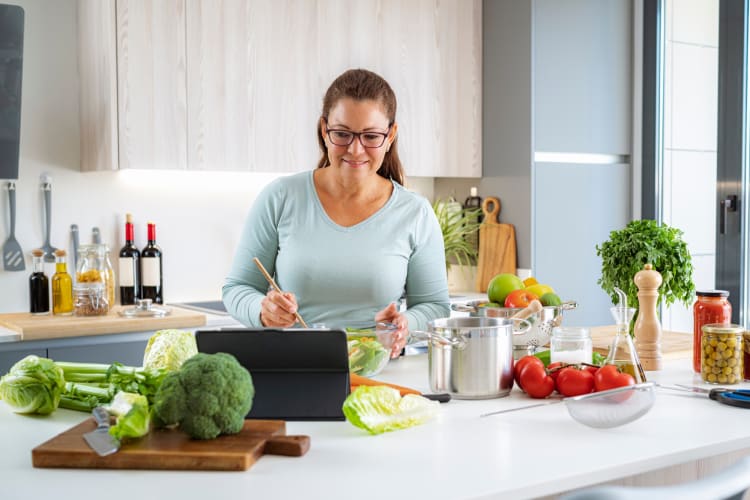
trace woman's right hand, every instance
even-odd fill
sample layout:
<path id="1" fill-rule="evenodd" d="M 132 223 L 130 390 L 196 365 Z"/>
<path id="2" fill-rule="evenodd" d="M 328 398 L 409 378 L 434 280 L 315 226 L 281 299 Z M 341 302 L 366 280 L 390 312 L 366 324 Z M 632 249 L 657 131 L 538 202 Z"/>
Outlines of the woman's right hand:
<path id="1" fill-rule="evenodd" d="M 289 292 L 280 293 L 274 290 L 270 290 L 261 302 L 261 309 L 260 318 L 263 325 L 269 327 L 277 327 L 286 328 L 291 327 L 296 323 L 297 319 L 295 313 L 298 307 L 294 294 Z"/>

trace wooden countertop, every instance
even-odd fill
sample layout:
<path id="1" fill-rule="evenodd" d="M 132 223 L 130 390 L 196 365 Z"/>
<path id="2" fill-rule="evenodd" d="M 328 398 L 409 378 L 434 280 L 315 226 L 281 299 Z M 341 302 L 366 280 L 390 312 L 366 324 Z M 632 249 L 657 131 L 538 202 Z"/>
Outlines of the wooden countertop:
<path id="1" fill-rule="evenodd" d="M 692 357 L 693 341 L 693 337 L 692 333 L 668 331 L 662 331 L 661 342 L 662 359 L 683 359 Z M 605 355 L 608 353 L 609 347 L 616 333 L 616 325 L 607 325 L 609 326 L 594 327 L 590 328 L 593 345 L 594 350 Z"/>
<path id="2" fill-rule="evenodd" d="M 48 315 L 38 316 L 27 313 L 12 313 L 0 314 L 0 326 L 20 334 L 22 341 L 120 333 L 138 332 L 174 328 L 185 328 L 198 327 L 206 325 L 206 315 L 202 313 L 175 307 L 166 306 L 171 310 L 170 315 L 160 318 L 152 318 L 146 317 L 130 318 L 122 317 L 117 313 L 125 307 L 116 305 L 107 315 L 83 317 L 75 316 L 58 316 Z"/>

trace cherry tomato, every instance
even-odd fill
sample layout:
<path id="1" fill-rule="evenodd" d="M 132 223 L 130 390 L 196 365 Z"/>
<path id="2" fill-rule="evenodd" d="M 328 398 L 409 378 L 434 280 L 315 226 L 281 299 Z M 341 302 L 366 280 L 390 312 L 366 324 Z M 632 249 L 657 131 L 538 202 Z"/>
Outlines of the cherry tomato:
<path id="1" fill-rule="evenodd" d="M 576 396 L 591 393 L 594 389 L 594 376 L 588 371 L 574 366 L 570 366 L 564 368 L 560 371 L 555 383 L 556 389 L 559 393 L 567 397 L 572 396 Z"/>
<path id="2" fill-rule="evenodd" d="M 635 384 L 635 379 L 630 375 L 619 370 L 618 366 L 611 364 L 599 368 L 594 376 L 594 385 L 596 391 L 602 391 Z"/>
<path id="3" fill-rule="evenodd" d="M 528 395 L 534 398 L 545 398 L 551 394 L 555 387 L 555 382 L 546 372 L 545 367 L 532 363 L 527 363 L 520 372 L 519 379 L 521 385 Z"/>
<path id="4" fill-rule="evenodd" d="M 538 365 L 544 368 L 544 364 L 540 359 L 535 356 L 531 355 L 526 355 L 521 358 L 515 362 L 514 369 L 514 379 L 519 388 L 524 389 L 520 382 L 520 373 L 524 366 L 530 363 Z"/>
<path id="5" fill-rule="evenodd" d="M 505 308 L 524 308 L 528 306 L 532 300 L 537 300 L 540 298 L 538 296 L 528 291 L 523 289 L 518 289 L 520 290 L 515 290 L 509 293 L 506 297 L 504 304 Z"/>

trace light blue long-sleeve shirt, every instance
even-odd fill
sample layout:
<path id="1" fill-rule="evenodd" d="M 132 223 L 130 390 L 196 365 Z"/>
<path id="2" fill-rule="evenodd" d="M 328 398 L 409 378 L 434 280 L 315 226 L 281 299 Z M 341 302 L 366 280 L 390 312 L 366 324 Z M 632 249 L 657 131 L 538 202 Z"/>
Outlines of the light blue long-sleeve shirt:
<path id="1" fill-rule="evenodd" d="M 373 320 L 376 313 L 400 298 L 405 289 L 409 328 L 425 330 L 430 320 L 449 316 L 449 302 L 442 234 L 432 208 L 426 199 L 407 190 L 395 182 L 393 192 L 384 206 L 367 219 L 351 227 L 343 227 L 332 221 L 325 212 L 315 190 L 312 170 L 275 180 L 260 193 L 247 218 L 232 266 L 222 290 L 224 304 L 232 316 L 248 327 L 260 327 L 261 302 L 268 289 L 268 283 L 251 259 L 257 256 L 282 290 L 295 293 L 300 314 L 307 324 L 322 323 L 328 326 L 343 326 Z"/>

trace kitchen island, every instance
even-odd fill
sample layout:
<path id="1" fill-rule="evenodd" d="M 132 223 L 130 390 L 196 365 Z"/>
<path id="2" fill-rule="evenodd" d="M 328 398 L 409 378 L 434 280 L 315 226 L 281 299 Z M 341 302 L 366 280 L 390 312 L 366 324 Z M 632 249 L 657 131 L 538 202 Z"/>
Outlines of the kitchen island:
<path id="1" fill-rule="evenodd" d="M 599 483 L 640 478 L 677 482 L 691 477 L 685 471 L 711 472 L 713 467 L 723 467 L 750 451 L 750 411 L 720 404 L 703 396 L 658 389 L 655 406 L 643 417 L 622 427 L 602 430 L 585 427 L 572 419 L 562 403 L 483 418 L 479 414 L 535 403 L 515 387 L 509 397 L 478 401 L 453 400 L 441 406 L 440 416 L 426 424 L 373 437 L 345 422 L 288 422 L 287 434 L 309 434 L 312 447 L 303 458 L 264 456 L 246 472 L 194 472 L 40 469 L 31 466 L 31 449 L 89 417 L 80 413 L 60 409 L 49 417 L 29 417 L 12 414 L 8 406 L 0 402 L 2 440 L 0 497 L 5 498 L 78 498 L 85 491 L 104 495 L 108 500 L 133 498 L 230 499 L 318 498 L 323 499 L 405 499 L 538 498 Z M 428 391 L 427 355 L 421 354 L 395 360 L 381 374 L 380 379 Z M 703 385 L 690 369 L 689 359 L 667 361 L 664 371 L 647 373 L 651 381 Z"/>

